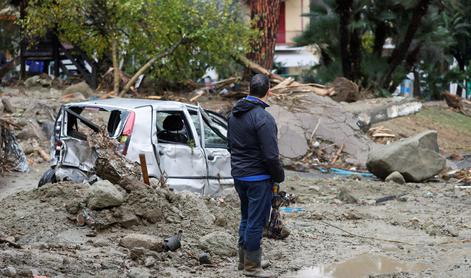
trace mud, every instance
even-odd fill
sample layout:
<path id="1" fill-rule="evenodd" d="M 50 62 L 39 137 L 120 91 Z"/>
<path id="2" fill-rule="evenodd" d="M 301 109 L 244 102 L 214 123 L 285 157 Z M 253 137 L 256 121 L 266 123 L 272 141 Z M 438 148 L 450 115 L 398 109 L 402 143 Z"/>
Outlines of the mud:
<path id="1" fill-rule="evenodd" d="M 175 193 L 156 185 L 152 187 L 125 179 L 117 184 L 126 195 L 125 203 L 117 207 L 92 211 L 93 221 L 78 222 L 77 216 L 84 213 L 89 192 L 88 185 L 65 183 L 36 188 L 37 181 L 48 166 L 37 154 L 31 153 L 28 158 L 31 169 L 30 173 L 8 173 L 0 179 L 0 237 L 22 247 L 18 248 L 2 241 L 0 245 L 0 277 L 29 277 L 36 275 L 55 277 L 244 277 L 237 270 L 237 256 L 219 255 L 233 252 L 212 252 L 201 248 L 200 239 L 210 234 L 226 234 L 236 243 L 239 216 L 238 199 L 233 190 L 228 190 L 222 198 L 204 198 L 188 193 Z M 468 277 L 471 272 L 471 214 L 471 188 L 457 186 L 455 178 L 446 183 L 398 184 L 381 182 L 359 177 L 341 177 L 330 174 L 288 172 L 288 180 L 281 185 L 282 189 L 299 196 L 297 203 L 292 205 L 294 212 L 282 211 L 283 221 L 292 233 L 285 241 L 263 239 L 264 257 L 272 263 L 270 269 L 280 277 L 341 277 L 340 269 L 350 269 L 349 277 Z M 42 88 L 35 91 L 31 90 L 5 89 L 5 95 L 9 95 L 16 110 L 11 119 L 20 125 L 15 132 L 26 130 L 24 120 L 35 118 L 40 124 L 52 121 L 59 104 L 57 100 L 61 94 L 59 90 Z M 164 239 L 176 234 L 179 230 L 183 231 L 181 248 L 173 252 L 160 252 L 139 247 L 127 248 L 120 245 L 121 239 L 131 234 L 142 234 L 155 239 Z M 39 145 L 47 152 L 49 144 L 49 135 L 45 138 L 29 138 L 21 141 L 25 150 L 28 145 Z M 376 199 L 390 195 L 402 196 L 377 205 Z M 200 265 L 200 255 L 206 256 L 210 264 Z M 461 149 L 469 145 L 462 142 Z"/>
<path id="2" fill-rule="evenodd" d="M 238 199 L 232 190 L 223 199 L 202 198 L 189 193 L 177 194 L 162 188 L 153 188 L 137 182 L 123 186 L 128 199 L 119 207 L 95 211 L 96 220 L 103 226 L 77 226 L 76 215 L 85 203 L 88 189 L 85 185 L 63 183 L 17 193 L 4 198 L 0 204 L 0 234 L 14 239 L 23 249 L 18 249 L 6 244 L 0 245 L 0 263 L 2 271 L 14 268 L 18 277 L 26 277 L 34 271 L 49 277 L 139 277 L 204 277 L 243 277 L 236 269 L 237 257 L 209 253 L 212 264 L 199 265 L 198 256 L 204 252 L 198 243 L 201 237 L 217 231 L 228 233 L 235 241 L 237 237 Z M 281 213 L 292 234 L 284 241 L 263 239 L 264 256 L 272 263 L 270 269 L 282 277 L 343 277 L 340 271 L 346 264 L 350 270 L 356 268 L 361 272 L 351 272 L 350 277 L 440 277 L 468 277 L 471 267 L 471 236 L 469 211 L 471 190 L 458 188 L 452 183 L 407 184 L 403 185 L 373 181 L 304 174 L 289 173 L 288 181 L 282 185 L 283 189 L 298 196 L 298 202 L 292 206 L 305 210 L 291 213 Z M 174 235 L 180 228 L 183 232 L 182 247 L 174 252 L 157 252 L 140 248 L 127 249 L 119 245 L 120 239 L 128 234 L 137 233 L 163 238 Z M 375 200 L 383 196 L 407 193 L 402 197 L 376 206 Z M 357 198 L 357 203 L 351 204 L 342 202 L 338 197 L 341 190 Z M 302 276 L 307 270 L 310 276 Z"/>

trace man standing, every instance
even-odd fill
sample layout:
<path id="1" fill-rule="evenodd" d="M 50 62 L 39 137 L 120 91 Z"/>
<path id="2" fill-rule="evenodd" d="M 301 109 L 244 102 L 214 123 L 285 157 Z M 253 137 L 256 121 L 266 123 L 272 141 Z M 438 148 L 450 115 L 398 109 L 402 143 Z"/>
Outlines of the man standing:
<path id="1" fill-rule="evenodd" d="M 277 139 L 277 128 L 274 118 L 264 109 L 269 106 L 266 102 L 271 93 L 269 89 L 269 79 L 265 75 L 257 74 L 251 79 L 249 96 L 238 101 L 232 109 L 228 122 L 228 145 L 231 156 L 232 175 L 234 179 L 235 187 L 241 201 L 241 218 L 239 230 L 239 270 L 243 269 L 246 276 L 257 277 L 273 277 L 271 273 L 264 271 L 261 266 L 261 258 L 262 254 L 261 243 L 264 226 L 266 225 L 270 214 L 273 183 L 281 183 L 284 179 L 284 171 L 280 163 Z"/>

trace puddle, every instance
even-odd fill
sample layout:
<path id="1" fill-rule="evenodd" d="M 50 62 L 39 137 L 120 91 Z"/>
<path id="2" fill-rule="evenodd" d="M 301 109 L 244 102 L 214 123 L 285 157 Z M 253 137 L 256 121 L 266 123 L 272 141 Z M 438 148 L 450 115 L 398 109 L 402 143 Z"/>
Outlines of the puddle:
<path id="1" fill-rule="evenodd" d="M 384 274 L 398 272 L 419 272 L 428 268 L 426 264 L 401 262 L 401 261 L 384 256 L 366 253 L 355 257 L 346 261 L 329 265 L 321 265 L 302 269 L 298 271 L 288 274 L 283 277 L 302 278 L 360 278 L 367 277 L 371 274 Z"/>

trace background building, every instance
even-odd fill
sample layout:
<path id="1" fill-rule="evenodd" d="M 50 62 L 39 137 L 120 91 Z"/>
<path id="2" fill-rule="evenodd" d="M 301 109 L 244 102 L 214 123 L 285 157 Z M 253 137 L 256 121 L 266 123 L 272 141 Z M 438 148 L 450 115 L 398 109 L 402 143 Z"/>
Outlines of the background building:
<path id="1" fill-rule="evenodd" d="M 277 45 L 275 49 L 275 63 L 280 74 L 287 76 L 299 77 L 303 70 L 303 69 L 307 69 L 319 62 L 319 56 L 315 54 L 315 48 L 309 47 L 295 47 L 294 38 L 302 34 L 302 33 L 308 26 L 309 22 L 309 18 L 302 15 L 310 12 L 310 0 L 286 0 L 281 2 L 279 20 L 279 30 L 277 36 Z"/>

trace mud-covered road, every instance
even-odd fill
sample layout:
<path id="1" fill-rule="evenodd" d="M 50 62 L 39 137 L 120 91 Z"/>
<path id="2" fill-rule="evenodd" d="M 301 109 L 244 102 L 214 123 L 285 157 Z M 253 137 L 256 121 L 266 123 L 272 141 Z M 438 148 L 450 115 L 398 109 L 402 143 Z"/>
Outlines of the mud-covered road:
<path id="1" fill-rule="evenodd" d="M 433 183 L 400 185 L 375 181 L 313 175 L 290 173 L 288 181 L 282 186 L 285 190 L 298 196 L 298 202 L 291 207 L 303 210 L 299 212 L 283 212 L 284 220 L 292 234 L 284 241 L 264 239 L 264 255 L 271 263 L 270 269 L 282 277 L 450 277 L 469 277 L 471 270 L 471 232 L 470 227 L 471 189 L 458 187 L 453 183 Z M 118 221 L 96 232 L 88 226 L 78 226 L 70 209 L 72 200 L 82 198 L 83 185 L 60 184 L 13 194 L 3 190 L 0 205 L 0 235 L 14 241 L 23 248 L 19 249 L 7 244 L 0 245 L 0 268 L 3 276 L 30 277 L 34 273 L 55 277 L 242 277 L 236 269 L 236 258 L 233 247 L 236 243 L 238 213 L 237 200 L 233 191 L 223 199 L 204 199 L 194 196 L 168 193 L 162 202 L 149 191 L 128 194 L 128 201 L 119 208 L 111 210 L 104 217 L 112 218 L 127 211 L 140 215 L 137 222 L 127 227 Z M 127 248 L 119 244 L 126 235 L 138 233 L 161 238 L 171 235 L 179 229 L 183 230 L 182 248 L 174 252 L 159 252 L 138 248 Z M 226 244 L 222 243 L 209 250 L 211 265 L 199 265 L 198 255 L 208 251 L 201 244 L 201 238 L 215 231 L 228 235 Z M 148 212 L 140 212 L 152 207 L 149 201 L 152 194 L 159 211 L 152 211 L 160 217 L 152 224 L 146 217 Z M 375 199 L 392 195 L 402 196 L 376 205 Z M 133 197 L 143 201 L 132 203 Z"/>

